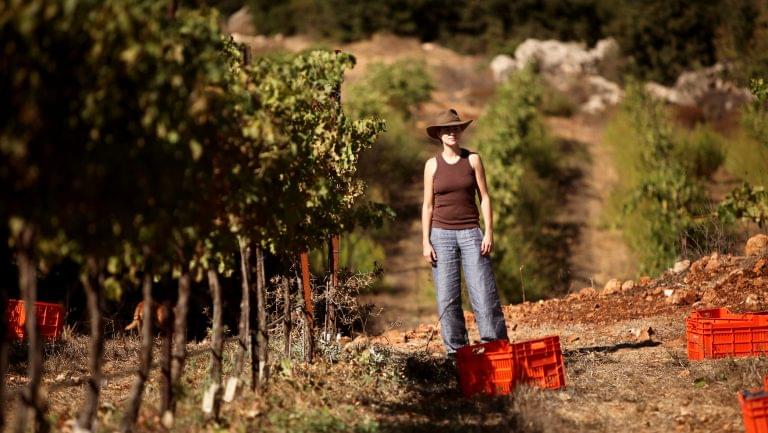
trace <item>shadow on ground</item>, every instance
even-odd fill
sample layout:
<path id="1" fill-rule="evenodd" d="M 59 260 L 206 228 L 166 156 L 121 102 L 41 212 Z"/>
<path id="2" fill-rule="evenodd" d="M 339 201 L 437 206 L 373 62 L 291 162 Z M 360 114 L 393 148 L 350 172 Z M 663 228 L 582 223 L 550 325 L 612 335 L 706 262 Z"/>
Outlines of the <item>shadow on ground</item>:
<path id="1" fill-rule="evenodd" d="M 385 404 L 380 408 L 379 431 L 387 432 L 522 432 L 518 415 L 514 408 L 512 396 L 478 396 L 471 398 L 465 398 L 459 393 L 455 365 L 442 359 L 419 354 L 410 354 L 404 361 L 402 367 L 404 385 L 408 388 L 408 398 Z"/>

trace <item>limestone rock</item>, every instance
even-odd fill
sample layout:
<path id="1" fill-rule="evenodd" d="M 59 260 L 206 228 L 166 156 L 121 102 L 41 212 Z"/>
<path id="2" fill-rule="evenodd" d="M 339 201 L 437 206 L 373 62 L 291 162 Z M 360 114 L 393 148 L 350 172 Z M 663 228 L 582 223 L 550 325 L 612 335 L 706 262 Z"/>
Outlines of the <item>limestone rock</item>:
<path id="1" fill-rule="evenodd" d="M 758 234 L 748 239 L 745 246 L 745 256 L 764 256 L 768 255 L 768 236 L 764 234 Z"/>
<path id="2" fill-rule="evenodd" d="M 226 25 L 226 31 L 229 33 L 236 33 L 244 35 L 255 35 L 256 33 L 253 17 L 248 6 L 244 6 L 228 18 Z"/>
<path id="3" fill-rule="evenodd" d="M 723 63 L 718 63 L 712 66 L 692 71 L 687 71 L 680 74 L 674 86 L 668 87 L 652 82 L 646 84 L 645 89 L 652 96 L 672 104 L 700 108 L 705 115 L 710 118 L 719 118 L 726 112 L 734 110 L 752 99 L 750 92 L 746 89 L 738 86 L 725 78 L 731 66 Z"/>
<path id="4" fill-rule="evenodd" d="M 574 74 L 598 74 L 603 61 L 614 61 L 619 52 L 618 45 L 614 39 L 600 40 L 593 49 L 587 49 L 586 44 L 573 42 L 563 42 L 555 40 L 539 40 L 530 38 L 519 45 L 515 51 L 516 68 L 521 69 L 531 64 L 535 65 L 539 71 L 546 73 L 573 75 Z"/>
<path id="5" fill-rule="evenodd" d="M 635 340 L 639 342 L 652 341 L 656 333 L 651 326 L 646 326 L 648 327 L 632 328 L 629 330 L 629 334 L 634 337 Z"/>
<path id="6" fill-rule="evenodd" d="M 673 305 L 687 305 L 691 304 L 695 302 L 699 299 L 698 293 L 694 290 L 690 288 L 686 288 L 680 289 L 674 291 L 672 295 L 668 297 L 665 301 Z"/>
<path id="7" fill-rule="evenodd" d="M 517 69 L 517 63 L 511 56 L 504 54 L 496 55 L 491 62 L 490 67 L 492 71 L 495 82 L 501 82 L 505 81 L 509 74 Z"/>
<path id="8" fill-rule="evenodd" d="M 720 258 L 718 253 L 713 253 L 709 258 L 704 268 L 706 271 L 712 273 L 717 271 L 722 265 Z"/>
<path id="9" fill-rule="evenodd" d="M 550 40 L 527 39 L 516 48 L 514 56 L 500 55 L 493 59 L 490 66 L 496 82 L 502 82 L 513 72 L 532 65 L 550 86 L 572 97 L 579 106 L 581 112 L 592 115 L 601 113 L 611 106 L 616 105 L 623 96 L 623 92 L 619 85 L 600 75 L 615 65 L 619 54 L 619 47 L 615 40 L 609 39 L 600 40 L 591 50 L 584 43 L 566 42 Z"/>
<path id="10" fill-rule="evenodd" d="M 589 96 L 588 100 L 580 106 L 580 110 L 587 114 L 597 114 L 603 112 L 609 107 L 618 104 L 624 93 L 618 84 L 610 81 L 599 75 L 592 75 L 587 77 L 586 82 L 586 91 Z"/>
<path id="11" fill-rule="evenodd" d="M 758 306 L 760 299 L 758 295 L 753 293 L 746 296 L 744 303 L 746 303 L 744 304 L 750 307 L 754 307 Z"/>
<path id="12" fill-rule="evenodd" d="M 601 293 L 604 295 L 609 295 L 617 293 L 621 291 L 621 281 L 617 279 L 610 279 L 605 285 Z"/>
<path id="13" fill-rule="evenodd" d="M 683 260 L 675 263 L 672 270 L 674 274 L 679 274 L 685 271 L 689 268 L 691 264 L 690 260 Z"/>
<path id="14" fill-rule="evenodd" d="M 632 290 L 635 286 L 635 282 L 632 280 L 628 280 L 621 284 L 621 290 L 624 292 Z"/>

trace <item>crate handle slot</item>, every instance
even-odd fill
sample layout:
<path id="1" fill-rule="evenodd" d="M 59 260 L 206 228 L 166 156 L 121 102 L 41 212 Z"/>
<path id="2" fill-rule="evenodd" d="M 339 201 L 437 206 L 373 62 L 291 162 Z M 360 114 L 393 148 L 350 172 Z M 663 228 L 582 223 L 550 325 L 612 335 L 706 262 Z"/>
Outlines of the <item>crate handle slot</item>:
<path id="1" fill-rule="evenodd" d="M 530 348 L 533 350 L 541 350 L 546 349 L 547 346 L 545 342 L 541 341 L 542 342 L 535 342 L 531 343 Z"/>

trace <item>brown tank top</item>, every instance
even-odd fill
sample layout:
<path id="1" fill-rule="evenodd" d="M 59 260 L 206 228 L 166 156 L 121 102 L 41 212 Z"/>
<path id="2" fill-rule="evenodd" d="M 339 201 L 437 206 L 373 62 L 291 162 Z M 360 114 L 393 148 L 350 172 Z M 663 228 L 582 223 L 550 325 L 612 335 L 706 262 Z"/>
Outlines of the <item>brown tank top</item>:
<path id="1" fill-rule="evenodd" d="M 450 164 L 444 160 L 441 153 L 436 154 L 437 165 L 433 180 L 434 201 L 432 220 L 432 227 L 448 229 L 463 229 L 479 227 L 479 214 L 475 200 L 475 195 L 478 189 L 474 170 L 469 162 L 470 151 L 462 148 L 458 162 Z"/>

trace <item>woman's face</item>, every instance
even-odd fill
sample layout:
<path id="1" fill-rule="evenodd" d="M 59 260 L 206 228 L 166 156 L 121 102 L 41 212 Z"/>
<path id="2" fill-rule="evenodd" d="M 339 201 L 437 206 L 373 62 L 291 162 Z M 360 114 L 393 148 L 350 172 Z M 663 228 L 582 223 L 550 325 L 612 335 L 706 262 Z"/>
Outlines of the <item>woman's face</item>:
<path id="1" fill-rule="evenodd" d="M 450 145 L 454 145 L 458 143 L 462 133 L 463 132 L 460 126 L 447 126 L 442 128 L 441 126 L 439 134 L 441 141 L 445 144 Z"/>

